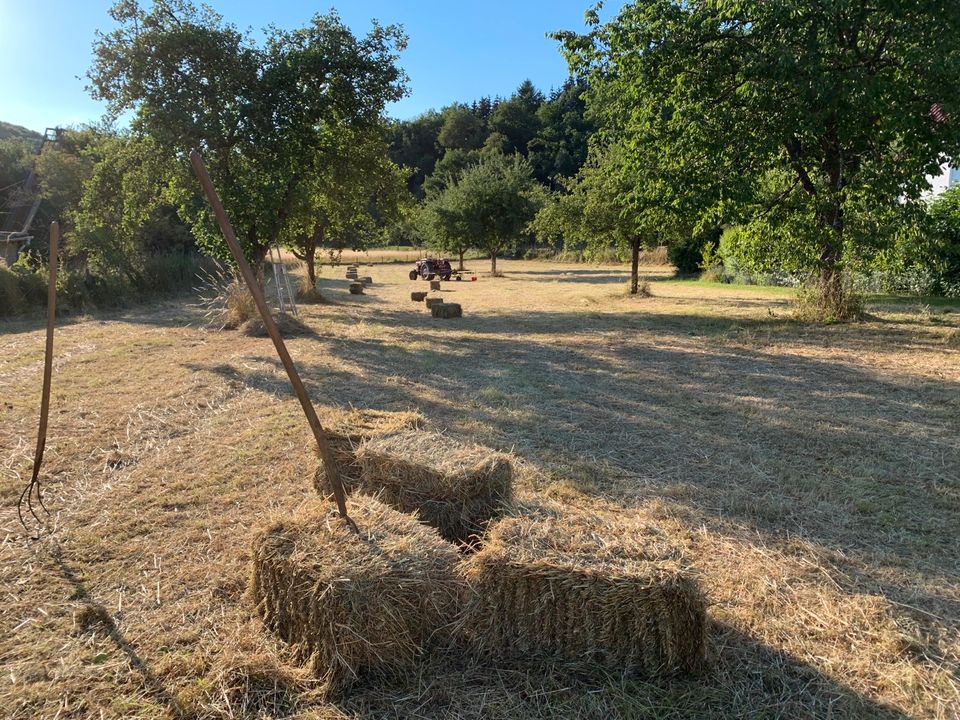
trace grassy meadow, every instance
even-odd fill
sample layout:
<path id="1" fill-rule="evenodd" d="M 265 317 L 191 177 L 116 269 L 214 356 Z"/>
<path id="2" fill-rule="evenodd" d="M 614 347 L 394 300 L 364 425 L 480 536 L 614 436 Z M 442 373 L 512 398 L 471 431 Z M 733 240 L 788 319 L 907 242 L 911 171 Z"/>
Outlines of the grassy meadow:
<path id="1" fill-rule="evenodd" d="M 43 474 L 50 527 L 40 542 L 28 543 L 16 517 L 16 501 L 31 468 L 42 369 L 43 329 L 39 318 L 0 323 L 0 590 L 0 715 L 11 718 L 727 718 L 957 718 L 960 703 L 960 306 L 884 298 L 868 304 L 868 320 L 850 325 L 808 325 L 792 320 L 790 290 L 673 281 L 664 267 L 643 268 L 653 296 L 630 297 L 625 266 L 499 261 L 504 277 L 490 278 L 488 261 L 469 261 L 479 280 L 443 284 L 442 297 L 463 304 L 463 319 L 436 320 L 408 294 L 427 285 L 407 280 L 408 265 L 392 263 L 360 268 L 376 282 L 363 296 L 351 296 L 341 272 L 325 267 L 319 285 L 328 302 L 299 308 L 314 334 L 287 341 L 322 417 L 346 406 L 422 412 L 432 429 L 515 453 L 520 459 L 519 494 L 625 515 L 642 512 L 654 516 L 687 556 L 709 601 L 710 662 L 701 675 L 654 681 L 543 661 L 479 663 L 464 657 L 427 657 L 420 677 L 401 684 L 361 683 L 344 699 L 329 704 L 254 617 L 246 592 L 252 527 L 295 508 L 313 492 L 314 457 L 309 430 L 269 340 L 205 329 L 192 297 L 122 311 L 63 318 L 57 329 L 50 428 Z"/>

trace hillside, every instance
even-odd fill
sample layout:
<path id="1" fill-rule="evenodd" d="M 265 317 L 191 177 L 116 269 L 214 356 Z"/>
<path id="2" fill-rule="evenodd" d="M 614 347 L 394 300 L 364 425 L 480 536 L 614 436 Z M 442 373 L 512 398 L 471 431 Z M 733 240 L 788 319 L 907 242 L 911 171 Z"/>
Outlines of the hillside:
<path id="1" fill-rule="evenodd" d="M 39 133 L 24 127 L 1 121 L 0 122 L 0 140 L 10 138 L 14 138 L 38 141 L 42 139 L 42 135 Z"/>

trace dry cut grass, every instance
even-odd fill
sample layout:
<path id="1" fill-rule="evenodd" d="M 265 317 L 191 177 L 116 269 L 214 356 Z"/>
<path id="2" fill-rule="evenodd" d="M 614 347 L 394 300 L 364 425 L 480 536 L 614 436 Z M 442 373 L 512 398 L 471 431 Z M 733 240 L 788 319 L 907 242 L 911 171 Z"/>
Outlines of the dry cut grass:
<path id="1" fill-rule="evenodd" d="M 329 304 L 300 308 L 314 334 L 287 341 L 312 396 L 326 419 L 355 407 L 421 414 L 451 439 L 483 445 L 516 458 L 514 493 L 522 504 L 562 503 L 565 511 L 640 518 L 659 529 L 694 575 L 707 603 L 706 667 L 700 673 L 653 680 L 548 658 L 486 660 L 427 653 L 415 677 L 360 679 L 339 699 L 324 699 L 321 681 L 300 666 L 290 647 L 264 628 L 244 594 L 251 567 L 251 528 L 292 515 L 315 492 L 309 481 L 318 467 L 308 428 L 268 340 L 205 330 L 195 300 L 62 320 L 57 333 L 50 432 L 43 475 L 51 521 L 43 542 L 28 544 L 12 509 L 33 457 L 44 331 L 37 319 L 0 323 L 0 528 L 0 588 L 0 714 L 12 718 L 541 718 L 956 718 L 960 700 L 960 566 L 955 528 L 960 527 L 960 352 L 950 340 L 960 328 L 960 313 L 893 302 L 870 306 L 865 322 L 828 326 L 794 321 L 788 291 L 670 281 L 662 268 L 643 268 L 654 297 L 629 298 L 626 267 L 503 262 L 504 277 L 445 284 L 439 294 L 464 306 L 464 318 L 440 324 L 411 300 L 405 265 L 382 266 L 365 296 L 350 296 L 345 279 L 320 280 Z"/>

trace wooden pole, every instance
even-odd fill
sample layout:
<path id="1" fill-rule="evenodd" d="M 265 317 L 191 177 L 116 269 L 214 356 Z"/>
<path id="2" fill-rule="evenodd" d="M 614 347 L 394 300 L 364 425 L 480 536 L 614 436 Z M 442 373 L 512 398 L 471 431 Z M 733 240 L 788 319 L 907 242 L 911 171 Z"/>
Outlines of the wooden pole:
<path id="1" fill-rule="evenodd" d="M 58 264 L 58 251 L 60 231 L 58 222 L 51 222 L 49 234 L 49 268 L 46 336 L 41 403 L 37 441 L 31 479 L 21 494 L 18 504 L 18 514 L 21 524 L 26 528 L 22 513 L 22 505 L 25 499 L 29 511 L 37 522 L 41 522 L 33 506 L 33 497 L 35 493 L 39 506 L 44 509 L 39 475 L 44 453 L 47 434 L 51 387 L 54 331 L 56 307 L 56 288 Z M 39 532 L 34 538 L 39 538 Z"/>
<path id="2" fill-rule="evenodd" d="M 345 502 L 345 493 L 336 463 L 333 457 L 326 434 L 320 422 L 307 392 L 266 303 L 264 295 L 238 242 L 233 229 L 200 155 L 196 149 L 190 152 L 190 160 L 204 192 L 215 214 L 222 232 L 243 277 L 253 297 L 267 332 L 273 343 L 303 410 L 316 441 L 326 476 L 333 492 L 340 515 L 356 530 L 356 526 L 348 515 Z"/>

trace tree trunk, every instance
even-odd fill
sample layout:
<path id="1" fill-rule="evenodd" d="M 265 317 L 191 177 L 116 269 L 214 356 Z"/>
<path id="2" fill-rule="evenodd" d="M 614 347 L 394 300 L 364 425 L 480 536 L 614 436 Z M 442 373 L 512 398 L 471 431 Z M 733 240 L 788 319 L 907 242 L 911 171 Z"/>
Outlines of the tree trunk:
<path id="1" fill-rule="evenodd" d="M 307 237 L 305 243 L 305 255 L 307 267 L 307 275 L 311 288 L 316 288 L 316 252 L 318 247 L 322 244 L 324 237 L 324 230 L 322 225 L 317 223 L 314 228 L 313 234 Z"/>
<path id="2" fill-rule="evenodd" d="M 631 265 L 630 294 L 638 294 L 639 278 L 639 257 L 641 242 L 639 238 L 633 238 L 631 241 Z"/>
<path id="3" fill-rule="evenodd" d="M 459 265 L 458 269 L 461 271 L 465 270 L 464 269 L 464 256 L 465 252 L 462 248 L 459 252 Z"/>
<path id="4" fill-rule="evenodd" d="M 826 227 L 829 239 L 823 244 L 820 254 L 821 267 L 819 282 L 820 302 L 825 313 L 835 313 L 838 318 L 842 319 L 847 302 L 841 267 L 844 225 L 843 211 L 840 197 L 837 195 L 830 210 L 821 215 L 821 223 Z"/>
<path id="5" fill-rule="evenodd" d="M 497 255 L 495 251 L 491 253 L 491 274 L 496 276 L 497 272 L 496 262 L 497 260 Z"/>
<path id="6" fill-rule="evenodd" d="M 269 245 L 254 244 L 253 263 L 256 279 L 261 289 L 265 289 L 265 280 L 264 271 L 265 259 L 269 250 Z"/>

